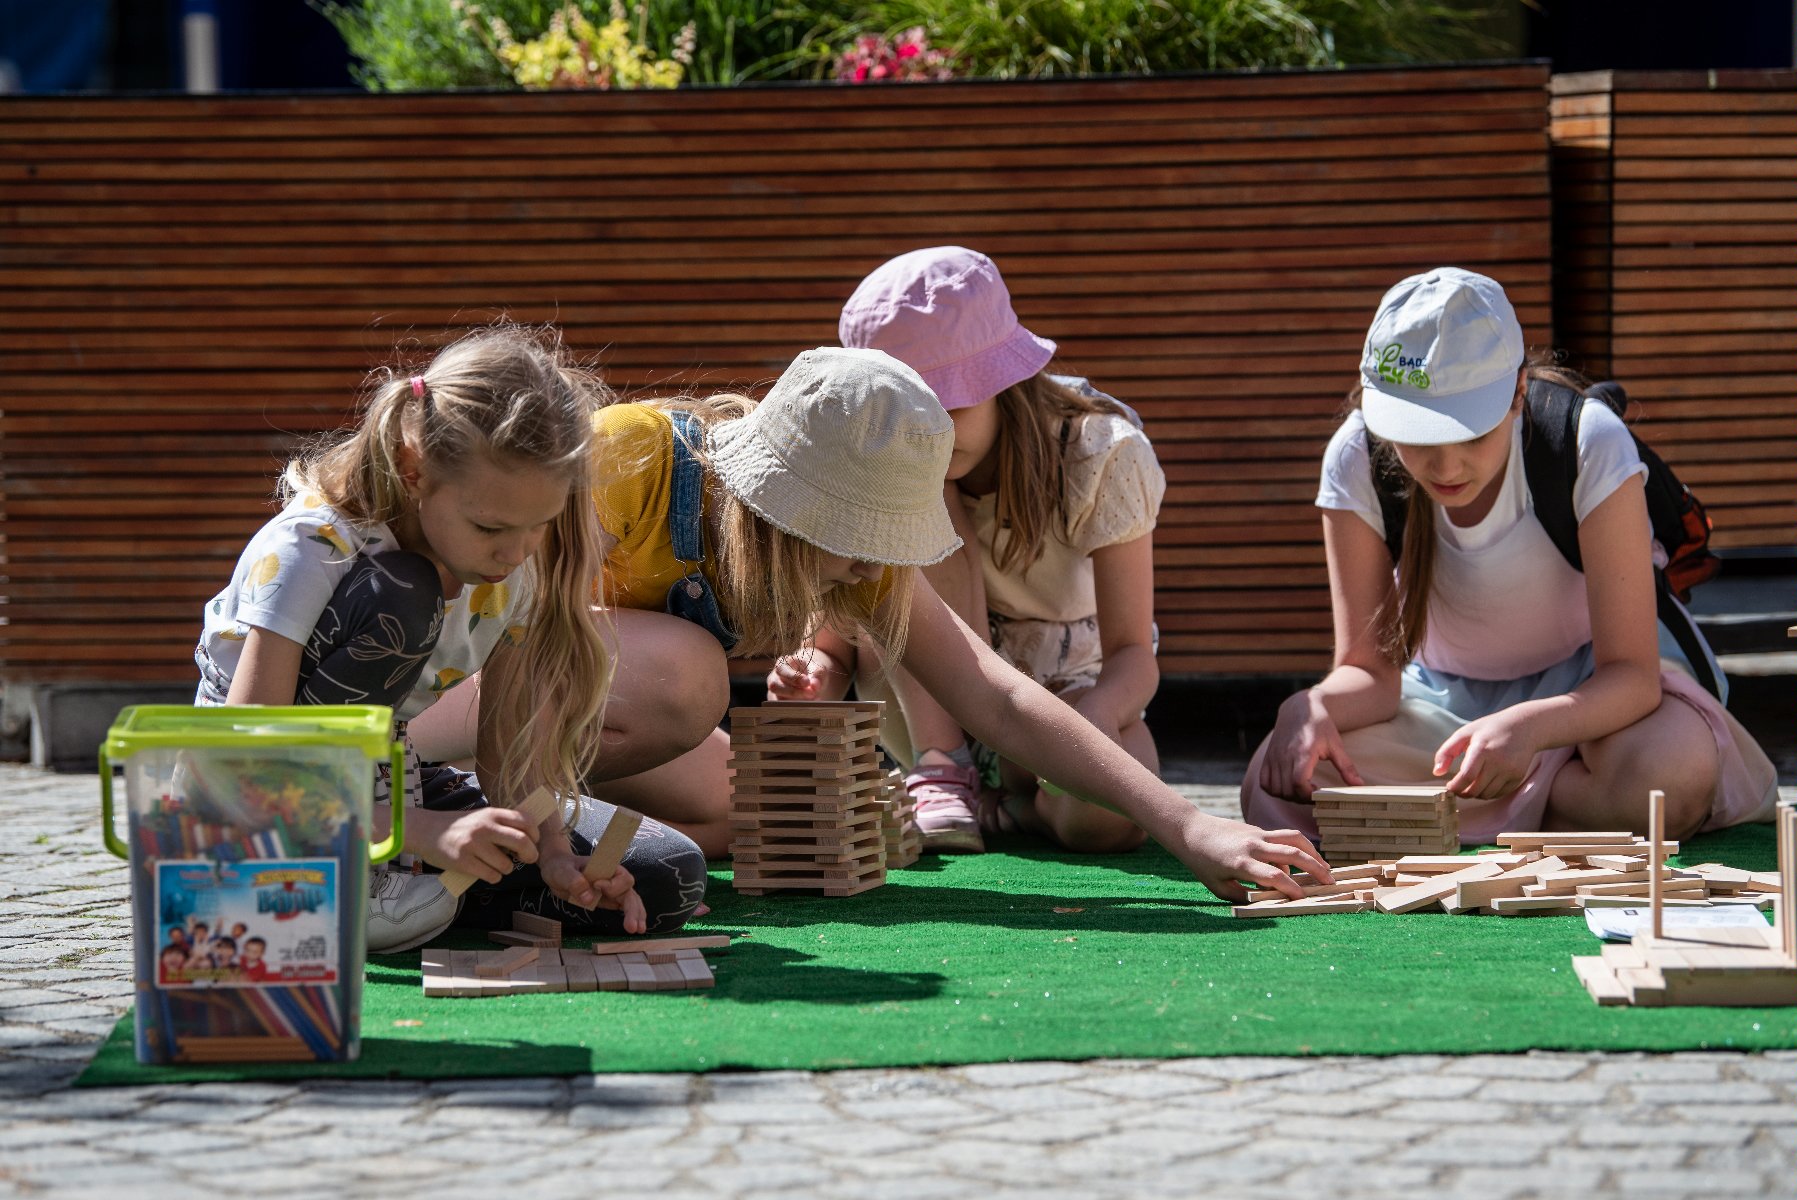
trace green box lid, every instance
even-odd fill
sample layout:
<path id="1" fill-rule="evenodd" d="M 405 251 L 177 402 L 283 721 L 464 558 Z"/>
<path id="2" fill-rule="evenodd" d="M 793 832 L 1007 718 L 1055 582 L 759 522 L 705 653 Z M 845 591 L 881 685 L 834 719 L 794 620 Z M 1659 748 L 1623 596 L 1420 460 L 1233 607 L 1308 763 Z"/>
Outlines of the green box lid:
<path id="1" fill-rule="evenodd" d="M 351 746 L 373 759 L 387 759 L 392 742 L 394 713 L 390 707 L 365 705 L 265 706 L 248 705 L 224 706 L 143 705 L 124 708 L 109 730 L 104 746 L 105 755 L 116 760 L 147 749 L 210 747 Z"/>

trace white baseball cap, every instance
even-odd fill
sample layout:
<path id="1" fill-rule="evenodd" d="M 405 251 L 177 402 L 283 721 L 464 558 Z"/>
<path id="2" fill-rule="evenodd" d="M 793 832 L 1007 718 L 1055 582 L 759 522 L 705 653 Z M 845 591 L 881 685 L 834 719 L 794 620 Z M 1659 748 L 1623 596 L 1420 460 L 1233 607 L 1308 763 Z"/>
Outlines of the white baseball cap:
<path id="1" fill-rule="evenodd" d="M 1384 295 L 1368 333 L 1361 364 L 1363 416 L 1368 430 L 1379 439 L 1410 445 L 1441 445 L 1472 440 L 1497 427 L 1510 407 L 1525 357 L 1524 332 L 1501 286 L 1489 277 L 1454 267 L 1442 267 L 1404 279 Z"/>

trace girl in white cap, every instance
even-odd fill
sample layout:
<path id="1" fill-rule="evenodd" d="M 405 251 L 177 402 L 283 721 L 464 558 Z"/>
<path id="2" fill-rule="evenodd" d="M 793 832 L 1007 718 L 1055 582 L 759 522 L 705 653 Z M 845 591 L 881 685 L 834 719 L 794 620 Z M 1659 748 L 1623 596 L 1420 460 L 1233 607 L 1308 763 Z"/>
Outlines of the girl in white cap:
<path id="1" fill-rule="evenodd" d="M 1406 279 L 1385 295 L 1365 342 L 1356 406 L 1325 452 L 1320 490 L 1335 626 L 1335 667 L 1321 683 L 1288 699 L 1244 779 L 1242 797 L 1248 819 L 1315 829 L 1307 801 L 1314 787 L 1442 780 L 1459 798 L 1461 840 L 1482 843 L 1509 829 L 1644 830 L 1649 789 L 1666 792 L 1668 826 L 1676 836 L 1751 820 L 1776 799 L 1775 772 L 1758 745 L 1687 670 L 1705 671 L 1707 647 L 1688 657 L 1664 641 L 1656 615 L 1655 544 L 1642 482 L 1647 472 L 1627 427 L 1601 399 L 1579 401 L 1571 499 L 1582 573 L 1550 539 L 1525 469 L 1525 440 L 1531 436 L 1527 399 L 1532 384 L 1586 389 L 1575 375 L 1526 360 L 1522 330 L 1502 287 L 1483 275 L 1445 267 Z M 1406 493 L 1401 507 L 1382 505 L 1375 470 L 1390 472 Z M 1387 517 L 1404 522 L 1396 564 L 1387 543 Z"/>
<path id="2" fill-rule="evenodd" d="M 942 500 L 942 484 L 955 444 L 955 426 L 925 382 L 911 369 L 878 350 L 824 348 L 801 354 L 759 404 L 732 394 L 697 402 L 616 405 L 599 412 L 595 453 L 603 474 L 595 494 L 601 523 L 614 540 L 605 561 L 604 594 L 616 621 L 618 668 L 606 717 L 603 797 L 680 823 L 715 855 L 726 852 L 728 738 L 715 728 L 729 701 L 725 655 L 762 655 L 799 645 L 820 628 L 872 641 L 977 738 L 1076 796 L 1120 810 L 1175 854 L 1220 896 L 1239 897 L 1241 879 L 1297 894 L 1287 868 L 1326 871 L 1302 835 L 1290 830 L 1270 832 L 1201 814 L 1090 723 L 1004 662 L 946 606 L 916 569 L 943 561 L 961 545 Z"/>
<path id="3" fill-rule="evenodd" d="M 1134 412 L 1079 378 L 1049 373 L 1055 344 L 1021 326 L 1000 273 L 987 255 L 945 245 L 902 254 L 868 274 L 842 309 L 838 330 L 843 345 L 884 350 L 920 373 L 954 422 L 955 436 L 943 499 L 967 547 L 925 571 L 933 587 L 1001 658 L 1051 691 L 1149 770 L 1158 771 L 1158 754 L 1142 713 L 1157 689 L 1151 535 L 1165 488 L 1164 474 Z M 1079 800 L 977 744 L 970 749 L 962 728 L 900 670 L 889 673 L 898 704 L 888 704 L 883 741 L 906 765 L 926 850 L 980 850 L 982 828 L 1026 827 L 1076 851 L 1118 852 L 1139 846 L 1143 832 L 1125 817 Z M 888 697 L 877 659 L 824 632 L 812 652 L 783 658 L 770 677 L 770 693 L 781 698 L 839 697 L 856 673 L 859 694 Z M 977 803 L 976 750 L 1002 802 Z"/>

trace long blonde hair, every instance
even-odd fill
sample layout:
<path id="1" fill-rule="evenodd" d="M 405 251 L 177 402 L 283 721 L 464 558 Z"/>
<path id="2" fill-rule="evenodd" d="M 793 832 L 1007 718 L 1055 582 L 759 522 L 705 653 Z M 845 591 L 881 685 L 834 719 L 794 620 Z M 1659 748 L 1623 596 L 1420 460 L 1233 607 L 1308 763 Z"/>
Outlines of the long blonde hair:
<path id="1" fill-rule="evenodd" d="M 466 335 L 439 352 L 422 373 L 422 388 L 414 389 L 408 369 L 382 369 L 370 377 L 358 428 L 289 462 L 280 486 L 283 504 L 295 494 L 315 493 L 350 519 L 361 523 L 392 522 L 404 513 L 408 502 L 399 461 L 401 444 L 415 448 L 427 469 L 437 476 L 478 458 L 552 471 L 568 480 L 567 498 L 533 560 L 538 575 L 516 668 L 483 683 L 482 706 L 506 728 L 499 781 L 488 781 L 489 795 L 521 797 L 538 784 L 574 797 L 597 757 L 602 714 L 614 667 L 592 613 L 593 582 L 600 566 L 598 527 L 590 495 L 592 415 L 607 392 L 597 377 L 573 364 L 555 332 L 501 323 Z"/>
<path id="2" fill-rule="evenodd" d="M 1064 459 L 1068 440 L 1077 432 L 1076 423 L 1093 413 L 1123 414 L 1122 406 L 1102 394 L 1083 392 L 1056 380 L 1046 369 L 998 394 L 996 533 L 993 545 L 994 566 L 1003 574 L 1023 574 L 1039 560 L 1049 535 L 1068 538 L 1068 518 L 1064 483 Z"/>
<path id="3" fill-rule="evenodd" d="M 1398 560 L 1396 586 L 1373 617 L 1379 652 L 1389 662 L 1401 666 L 1413 660 L 1420 651 L 1427 629 L 1427 613 L 1436 561 L 1435 504 L 1404 468 L 1393 444 L 1369 437 L 1373 470 L 1385 479 L 1387 488 L 1402 498 L 1405 506 L 1404 531 Z M 1560 355 L 1550 351 L 1536 351 L 1528 356 L 1524 369 L 1528 382 L 1540 379 L 1583 393 L 1590 387 L 1590 380 L 1560 364 Z M 1363 386 L 1358 379 L 1347 395 L 1347 411 L 1360 408 Z M 1525 439 L 1532 432 L 1526 402 L 1521 412 Z"/>
<path id="4" fill-rule="evenodd" d="M 799 646 L 825 625 L 850 638 L 862 628 L 879 642 L 889 662 L 902 658 L 908 635 L 910 606 L 916 579 L 915 567 L 887 566 L 891 584 L 878 606 L 857 603 L 857 588 L 821 584 L 823 549 L 772 525 L 716 481 L 704 445 L 687 445 L 706 470 L 708 496 L 718 517 L 719 544 L 713 548 L 712 558 L 723 617 L 740 639 L 731 654 L 745 656 L 785 653 Z M 747 416 L 758 402 L 750 396 L 727 392 L 700 398 L 684 396 L 643 401 L 654 408 L 691 413 L 706 430 Z M 612 464 L 612 470 L 643 469 L 647 464 Z"/>

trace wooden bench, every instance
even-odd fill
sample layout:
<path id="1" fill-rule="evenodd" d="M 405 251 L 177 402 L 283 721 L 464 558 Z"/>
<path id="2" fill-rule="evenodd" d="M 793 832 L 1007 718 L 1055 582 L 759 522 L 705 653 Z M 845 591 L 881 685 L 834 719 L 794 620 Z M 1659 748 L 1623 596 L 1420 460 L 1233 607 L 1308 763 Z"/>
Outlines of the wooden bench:
<path id="1" fill-rule="evenodd" d="M 1331 641 L 1315 494 L 1318 465 L 1378 297 L 1401 276 L 1446 262 L 1487 271 L 1505 282 L 1534 343 L 1551 340 L 1547 68 L 1534 64 L 1049 83 L 975 83 L 883 88 L 775 87 L 604 94 L 0 98 L 0 346 L 4 551 L 0 675 L 15 680 L 189 681 L 201 606 L 226 580 L 248 534 L 265 518 L 277 468 L 299 439 L 341 426 L 365 370 L 410 338 L 422 357 L 454 330 L 497 314 L 556 323 L 625 390 L 763 385 L 800 349 L 834 342 L 837 308 L 864 273 L 895 252 L 955 241 L 987 251 L 1000 263 L 1027 324 L 1061 343 L 1061 361 L 1142 410 L 1170 478 L 1157 546 L 1162 665 L 1169 674 L 1320 670 Z"/>
<path id="2" fill-rule="evenodd" d="M 1561 340 L 1588 373 L 1624 382 L 1641 418 L 1636 427 L 1704 501 L 1715 523 L 1714 544 L 1727 548 L 1790 547 L 1797 522 L 1797 71 L 1605 72 L 1556 76 L 1552 85 L 1555 192 L 1555 303 Z"/>

